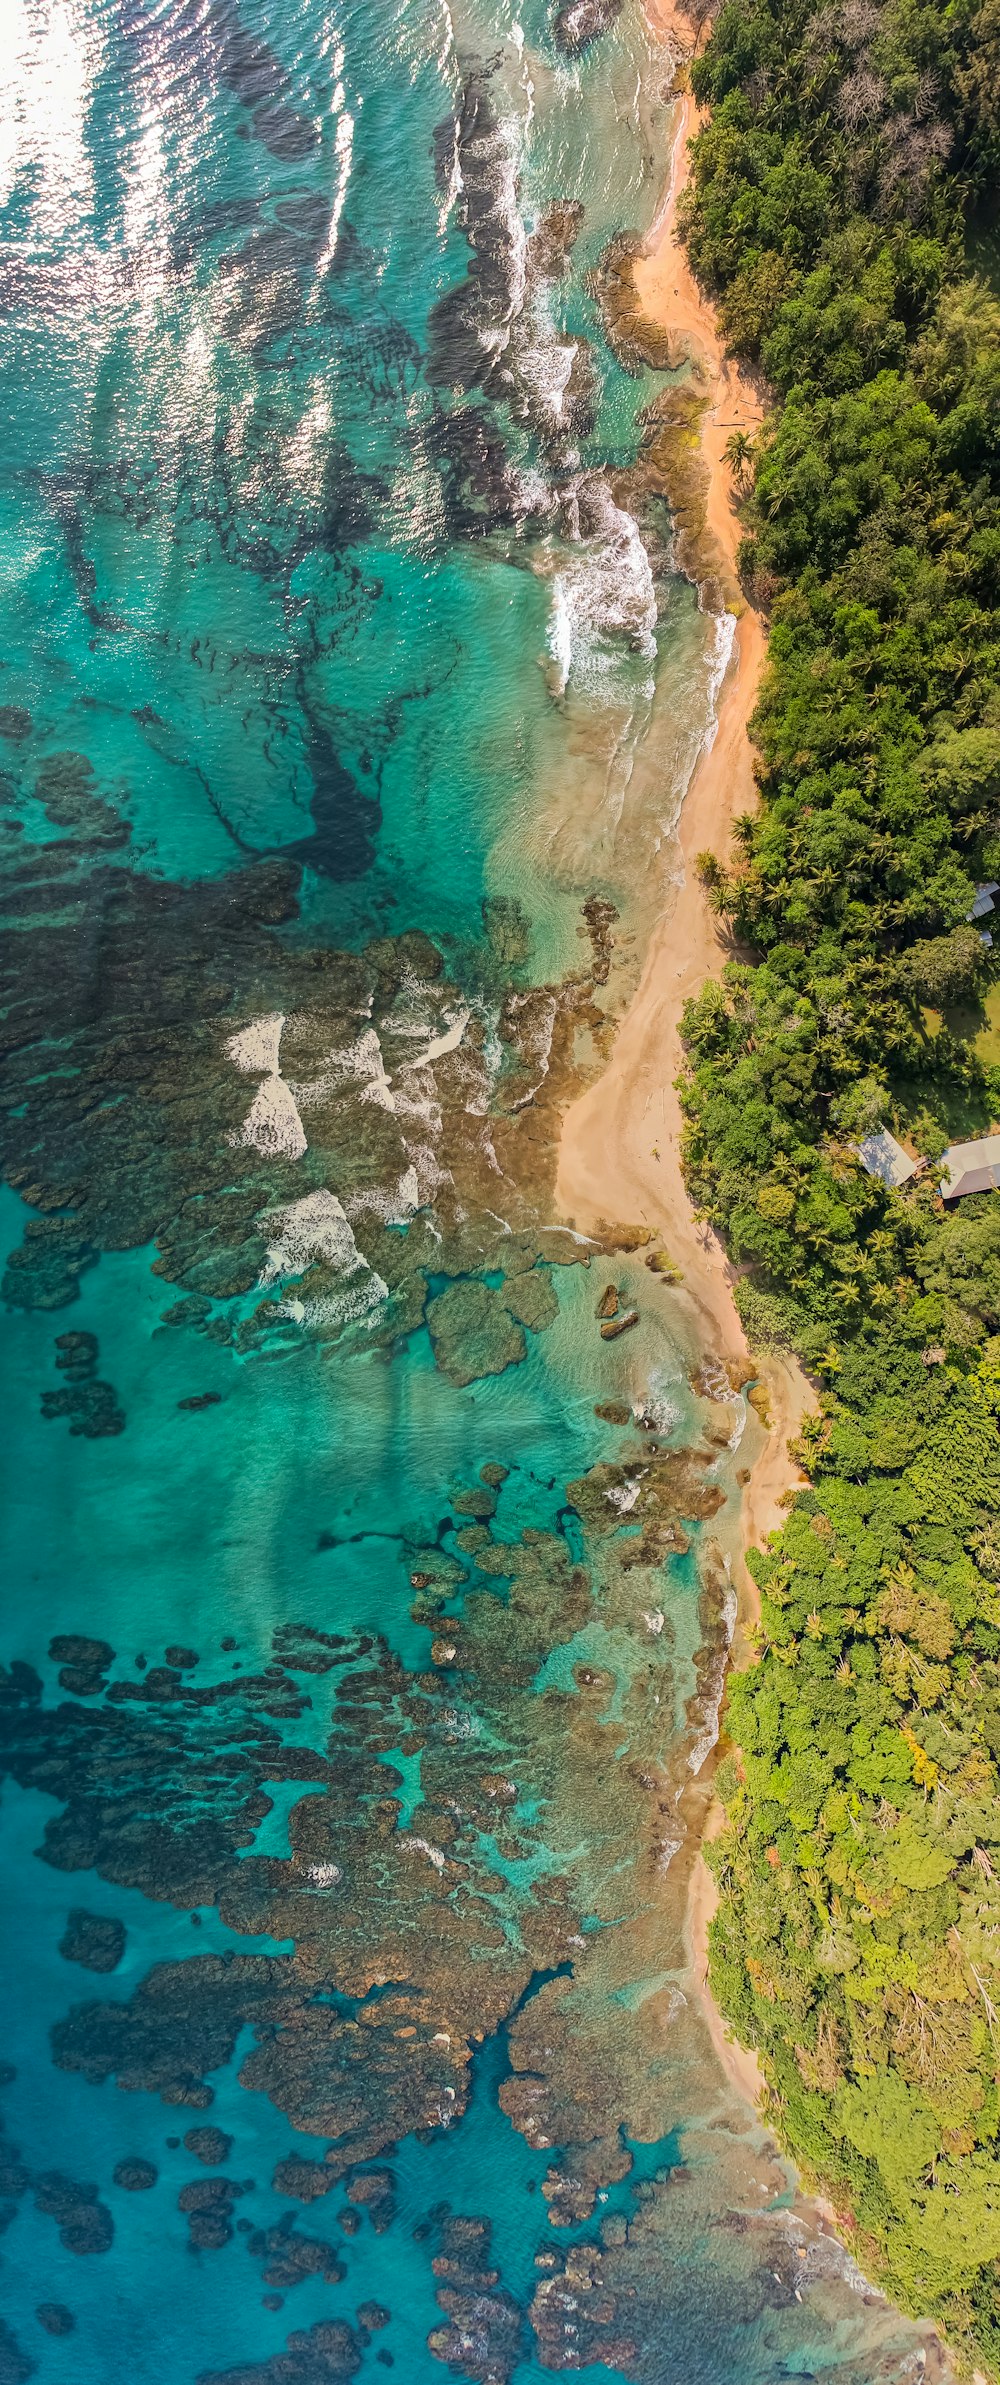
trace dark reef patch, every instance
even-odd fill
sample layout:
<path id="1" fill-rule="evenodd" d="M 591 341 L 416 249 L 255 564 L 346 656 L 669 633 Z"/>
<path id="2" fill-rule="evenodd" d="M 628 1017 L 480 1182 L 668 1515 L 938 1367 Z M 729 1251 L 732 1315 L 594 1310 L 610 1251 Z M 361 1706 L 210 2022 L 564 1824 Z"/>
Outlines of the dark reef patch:
<path id="1" fill-rule="evenodd" d="M 0 2385 L 27 2385 L 27 2381 L 36 2373 L 36 2363 L 23 2350 L 13 2332 L 0 2317 Z"/>
<path id="2" fill-rule="evenodd" d="M 452 2214 L 441 2220 L 432 2267 L 437 2283 L 436 2298 L 446 2317 L 446 2324 L 432 2329 L 427 2343 L 434 2356 L 459 2374 L 485 2385 L 505 2385 L 530 2348 L 524 2316 L 516 2298 L 501 2286 L 500 2273 L 490 2259 L 491 2222 Z"/>
<path id="3" fill-rule="evenodd" d="M 114 2223 L 110 2212 L 100 2199 L 97 2185 L 81 2184 L 59 2171 L 54 2170 L 34 2175 L 30 2184 L 37 2211 L 53 2219 L 58 2229 L 60 2241 L 65 2249 L 81 2256 L 106 2253 L 110 2248 L 114 2235 Z"/>
<path id="4" fill-rule="evenodd" d="M 322 2239 L 309 2237 L 296 2229 L 293 2216 L 289 2215 L 267 2229 L 255 2230 L 246 2237 L 246 2248 L 251 2257 L 260 2264 L 262 2281 L 268 2286 L 286 2292 L 309 2277 L 318 2277 L 327 2283 L 340 2283 L 347 2272 L 331 2246 Z"/>
<path id="5" fill-rule="evenodd" d="M 355 2332 L 346 2322 L 326 2320 L 319 2322 L 307 2331 L 297 2331 L 288 2337 L 285 2351 L 259 2363 L 244 2364 L 221 2372 L 201 2372 L 196 2385 L 338 2385 L 355 2376 L 362 2363 L 362 2352 Z"/>
<path id="6" fill-rule="evenodd" d="M 47 1419 L 68 1417 L 71 1434 L 94 1438 L 114 1436 L 124 1430 L 126 1419 L 111 1385 L 97 1378 L 98 1340 L 92 1333 L 75 1332 L 56 1336 L 56 1367 L 67 1376 L 66 1384 L 58 1390 L 41 1394 L 42 1415 Z"/>
<path id="7" fill-rule="evenodd" d="M 73 2313 L 63 2304 L 55 2302 L 48 2302 L 38 2305 L 35 2316 L 47 2334 L 56 2337 L 64 2337 L 74 2332 L 76 2323 Z"/>
<path id="8" fill-rule="evenodd" d="M 185 2134 L 183 2140 L 185 2148 L 207 2167 L 216 2167 L 228 2159 L 234 2141 L 231 2135 L 212 2125 L 191 2128 Z"/>
<path id="9" fill-rule="evenodd" d="M 116 1968 L 124 1953 L 126 1937 L 124 1925 L 115 1918 L 95 1915 L 81 1908 L 75 1908 L 69 1914 L 67 1927 L 59 1946 L 59 1952 L 66 1959 L 95 1972 L 110 1972 Z"/>
<path id="10" fill-rule="evenodd" d="M 158 2175 L 155 2165 L 142 2157 L 132 2156 L 123 2159 L 116 2166 L 113 2173 L 113 2182 L 122 2189 L 129 2192 L 147 2191 L 156 2184 Z"/>
<path id="11" fill-rule="evenodd" d="M 231 2205 L 243 2192 L 242 2186 L 232 2180 L 221 2176 L 194 2180 L 182 2187 L 177 2198 L 178 2209 L 186 2215 L 190 2244 L 197 2250 L 219 2250 L 232 2239 L 233 2232 Z"/>

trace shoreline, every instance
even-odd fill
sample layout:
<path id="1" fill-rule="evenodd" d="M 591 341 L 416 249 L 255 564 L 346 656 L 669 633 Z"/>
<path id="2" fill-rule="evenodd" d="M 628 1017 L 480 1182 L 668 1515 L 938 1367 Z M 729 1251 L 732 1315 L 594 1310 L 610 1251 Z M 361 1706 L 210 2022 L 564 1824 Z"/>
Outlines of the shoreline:
<path id="1" fill-rule="evenodd" d="M 678 94 L 680 118 L 672 145 L 670 182 L 647 245 L 631 269 L 641 319 L 692 361 L 703 398 L 697 425 L 698 454 L 704 479 L 702 549 L 706 576 L 720 572 L 734 633 L 731 656 L 717 700 L 715 723 L 696 764 L 675 831 L 678 869 L 671 895 L 652 935 L 639 986 L 620 1024 L 606 1070 L 568 1109 L 562 1121 L 556 1190 L 559 1212 L 591 1234 L 624 1217 L 651 1226 L 683 1273 L 683 1284 L 669 1296 L 687 1312 L 686 1322 L 707 1355 L 746 1364 L 749 1352 L 733 1299 L 733 1272 L 715 1232 L 692 1213 L 681 1169 L 682 1112 L 674 1083 L 684 1064 L 679 1025 L 686 1001 L 721 972 L 727 954 L 718 923 L 695 873 L 695 857 L 704 850 L 726 854 L 733 820 L 757 802 L 748 729 L 766 658 L 764 623 L 738 594 L 737 555 L 741 532 L 724 448 L 734 428 L 755 432 L 763 415 L 759 397 L 725 354 L 712 310 L 695 283 L 677 232 L 677 206 L 690 173 L 688 144 L 699 124 L 696 103 L 686 89 Z M 755 1617 L 756 1595 L 744 1553 L 782 1521 L 782 1495 L 797 1483 L 788 1447 L 812 1401 L 811 1388 L 792 1358 L 772 1357 L 761 1371 L 768 1393 L 769 1431 L 740 1504 L 737 1581 L 742 1626 Z M 689 1882 L 686 1928 L 691 1974 L 717 2058 L 739 2097 L 756 2108 L 765 2088 L 757 2056 L 733 2041 L 709 1990 L 707 1937 L 718 1894 L 701 1849 L 719 1826 L 721 1808 L 710 1802 Z M 690 35 L 670 0 L 643 0 L 652 32 L 681 62 L 690 52 Z"/>

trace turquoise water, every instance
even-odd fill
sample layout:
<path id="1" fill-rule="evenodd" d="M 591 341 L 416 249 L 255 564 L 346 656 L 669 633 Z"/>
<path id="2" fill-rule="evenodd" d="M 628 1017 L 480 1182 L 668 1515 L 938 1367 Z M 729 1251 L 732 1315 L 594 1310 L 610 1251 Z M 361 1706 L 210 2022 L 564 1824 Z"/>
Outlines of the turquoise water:
<path id="1" fill-rule="evenodd" d="M 652 223 L 670 150 L 669 70 L 630 6 L 570 58 L 540 0 L 319 7 L 314 0 L 28 0 L 5 35 L 0 173 L 0 762 L 4 775 L 3 1342 L 2 1909 L 0 2379 L 70 2385 L 307 2385 L 384 2371 L 534 2384 L 553 2371 L 675 2385 L 907 2375 L 917 2340 L 847 2272 L 718 2067 L 690 1983 L 683 1929 L 695 1773 L 713 1739 L 733 1602 L 725 1558 L 738 1512 L 739 1403 L 702 1399 L 676 1301 L 615 1238 L 586 1245 L 554 1211 L 559 1107 L 597 1064 L 671 872 L 669 832 L 710 715 L 719 637 L 670 563 L 670 525 L 642 470 L 651 376 L 629 378 L 604 340 L 594 276 L 612 238 Z M 594 1311 L 612 1281 L 639 1327 L 603 1340 Z"/>

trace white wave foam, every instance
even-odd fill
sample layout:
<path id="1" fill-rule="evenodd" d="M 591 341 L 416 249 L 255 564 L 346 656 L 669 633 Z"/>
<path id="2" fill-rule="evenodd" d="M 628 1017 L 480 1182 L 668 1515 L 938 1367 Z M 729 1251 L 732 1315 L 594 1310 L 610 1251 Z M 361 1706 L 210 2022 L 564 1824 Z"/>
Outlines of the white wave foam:
<path id="1" fill-rule="evenodd" d="M 741 1445 L 748 1418 L 748 1402 L 741 1392 L 735 1395 L 736 1420 L 733 1431 L 730 1436 L 728 1445 L 730 1452 L 735 1454 Z"/>
<path id="2" fill-rule="evenodd" d="M 400 1846 L 405 1849 L 423 1854 L 437 1871 L 443 1872 L 446 1862 L 445 1854 L 421 1836 L 406 1836 L 399 1840 Z"/>
<path id="3" fill-rule="evenodd" d="M 228 1138 L 232 1144 L 253 1147 L 263 1156 L 301 1157 L 307 1149 L 307 1140 L 292 1091 L 280 1076 L 274 1075 L 265 1079 L 259 1087 L 243 1125 Z"/>
<path id="4" fill-rule="evenodd" d="M 444 1012 L 448 1023 L 446 1031 L 431 1039 L 425 1051 L 414 1058 L 410 1065 L 414 1067 L 423 1067 L 457 1048 L 461 1042 L 471 1014 L 470 1009 L 466 1007 L 456 1012 Z"/>
<path id="5" fill-rule="evenodd" d="M 437 218 L 439 236 L 444 237 L 453 208 L 464 187 L 460 157 L 459 124 L 455 118 L 452 125 L 452 152 L 448 180 Z"/>
<path id="6" fill-rule="evenodd" d="M 480 327 L 478 335 L 481 345 L 496 357 L 503 353 L 509 342 L 512 327 L 523 308 L 528 282 L 527 258 L 528 236 L 517 199 L 523 131 L 519 118 L 508 116 L 501 119 L 491 134 L 477 134 L 467 145 L 467 156 L 485 160 L 491 171 L 489 177 L 491 211 L 497 226 L 496 248 L 503 254 L 507 277 L 507 308 L 499 321 Z"/>
<path id="7" fill-rule="evenodd" d="M 664 1436 L 668 1436 L 680 1420 L 681 1410 L 679 1403 L 660 1392 L 652 1392 L 640 1409 L 633 1412 L 641 1416 L 647 1426 L 653 1425 L 658 1433 Z"/>
<path id="8" fill-rule="evenodd" d="M 656 655 L 657 602 L 652 567 L 635 519 L 615 502 L 604 476 L 595 474 L 579 485 L 568 507 L 570 537 L 575 543 L 554 573 L 548 639 L 560 694 L 571 684 L 602 692 L 616 668 L 621 640 L 649 661 Z M 586 536 L 581 532 L 581 516 L 589 526 Z"/>
<path id="9" fill-rule="evenodd" d="M 525 120 L 525 133 L 529 131 L 534 118 L 535 108 L 534 104 L 535 86 L 528 63 L 526 48 L 524 29 L 520 21 L 515 20 L 510 29 L 510 37 L 516 50 L 521 68 L 521 87 L 525 93 L 527 104 Z"/>
<path id="10" fill-rule="evenodd" d="M 333 1192 L 322 1187 L 292 1203 L 266 1214 L 265 1221 L 270 1231 L 266 1263 L 259 1282 L 262 1287 L 283 1277 L 301 1275 L 315 1258 L 348 1275 L 367 1268 L 342 1205 Z"/>
<path id="11" fill-rule="evenodd" d="M 703 1360 L 700 1370 L 699 1383 L 703 1397 L 725 1404 L 733 1400 L 733 1390 L 728 1370 L 721 1360 L 710 1355 Z"/>
<path id="12" fill-rule="evenodd" d="M 257 1017 L 227 1040 L 226 1049 L 237 1068 L 247 1073 L 277 1074 L 279 1069 L 281 1033 L 285 1024 L 285 1014 L 267 1014 Z"/>
<path id="13" fill-rule="evenodd" d="M 279 1303 L 279 1313 L 296 1323 L 322 1327 L 339 1326 L 350 1323 L 374 1323 L 376 1313 L 389 1295 L 388 1286 L 375 1270 L 371 1270 L 364 1277 L 353 1280 L 340 1292 L 328 1294 L 307 1303 L 292 1294 Z"/>
<path id="14" fill-rule="evenodd" d="M 351 1217 L 369 1214 L 379 1216 L 385 1224 L 406 1224 L 421 1205 L 417 1169 L 412 1163 L 401 1176 L 395 1188 L 370 1187 L 351 1196 L 349 1206 Z"/>
<path id="15" fill-rule="evenodd" d="M 231 1145 L 252 1147 L 264 1156 L 302 1157 L 308 1146 L 293 1089 L 280 1075 L 280 1046 L 285 1014 L 262 1014 L 227 1040 L 226 1051 L 242 1073 L 262 1073 L 262 1078 L 242 1126 L 229 1135 Z"/>
<path id="16" fill-rule="evenodd" d="M 364 1029 L 351 1045 L 334 1049 L 327 1055 L 321 1073 L 314 1079 L 295 1084 L 294 1091 L 300 1107 L 308 1108 L 326 1100 L 339 1085 L 353 1077 L 361 1082 L 360 1098 L 392 1112 L 397 1103 L 386 1071 L 378 1034 L 372 1026 Z"/>
<path id="17" fill-rule="evenodd" d="M 732 655 L 737 627 L 737 617 L 727 610 L 713 617 L 713 627 L 709 655 L 708 720 L 700 751 L 707 754 L 714 744 L 719 725 L 718 701 Z"/>
<path id="18" fill-rule="evenodd" d="M 301 1276 L 316 1259 L 341 1275 L 341 1287 L 307 1303 L 292 1292 L 279 1301 L 279 1313 L 295 1322 L 329 1326 L 374 1319 L 374 1314 L 389 1295 L 387 1285 L 359 1251 L 350 1223 L 336 1195 L 324 1187 L 266 1215 L 272 1236 L 258 1286 L 263 1289 L 285 1278 Z"/>
<path id="19" fill-rule="evenodd" d="M 550 309 L 550 285 L 544 285 L 536 293 L 531 315 L 517 349 L 517 369 L 520 382 L 534 402 L 536 412 L 551 425 L 562 425 L 565 397 L 580 343 L 562 336 L 553 320 Z"/>
<path id="20" fill-rule="evenodd" d="M 336 79 L 332 102 L 332 111 L 337 120 L 334 141 L 336 176 L 333 201 L 325 250 L 319 262 L 320 275 L 333 263 L 336 252 L 339 225 L 346 197 L 352 166 L 355 119 L 345 107 L 346 96 L 343 75 L 345 60 L 344 45 L 338 41 L 332 59 L 332 71 Z"/>
<path id="21" fill-rule="evenodd" d="M 631 1512 L 638 1500 L 641 1486 L 639 1478 L 634 1478 L 619 1486 L 613 1485 L 607 1488 L 605 1494 L 607 1501 L 611 1504 L 623 1515 Z"/>

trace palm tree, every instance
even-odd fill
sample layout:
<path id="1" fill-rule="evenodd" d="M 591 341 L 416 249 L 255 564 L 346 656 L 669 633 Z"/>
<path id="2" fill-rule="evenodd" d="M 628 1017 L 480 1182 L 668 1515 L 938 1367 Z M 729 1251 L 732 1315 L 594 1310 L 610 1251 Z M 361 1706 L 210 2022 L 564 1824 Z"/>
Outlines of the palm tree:
<path id="1" fill-rule="evenodd" d="M 729 464 L 738 490 L 741 495 L 746 493 L 751 481 L 754 458 L 754 444 L 749 435 L 740 429 L 730 435 L 723 452 L 725 461 Z"/>

